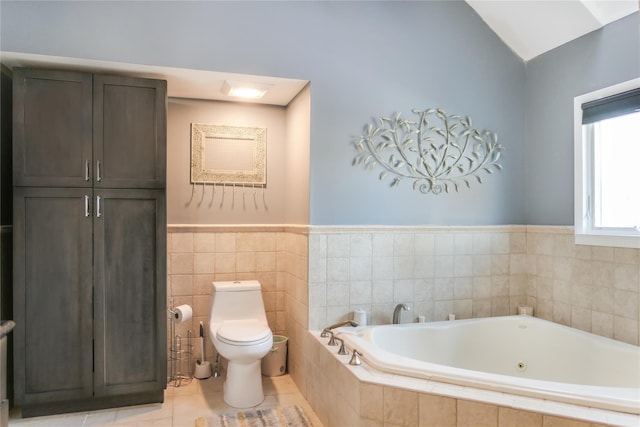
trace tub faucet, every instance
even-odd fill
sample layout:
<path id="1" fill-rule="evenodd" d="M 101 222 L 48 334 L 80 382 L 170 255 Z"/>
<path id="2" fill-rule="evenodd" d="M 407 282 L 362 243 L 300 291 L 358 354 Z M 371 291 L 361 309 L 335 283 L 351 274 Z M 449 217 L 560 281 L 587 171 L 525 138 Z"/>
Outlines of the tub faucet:
<path id="1" fill-rule="evenodd" d="M 346 320 L 346 321 L 339 322 L 324 328 L 320 336 L 324 338 L 329 337 L 329 332 L 333 329 L 340 327 L 350 325 L 348 326 L 357 327 L 358 323 L 354 321 L 350 320 Z"/>
<path id="2" fill-rule="evenodd" d="M 398 324 L 400 323 L 401 311 L 403 310 L 408 311 L 411 309 L 405 304 L 397 304 L 395 308 L 393 314 L 393 324 Z"/>

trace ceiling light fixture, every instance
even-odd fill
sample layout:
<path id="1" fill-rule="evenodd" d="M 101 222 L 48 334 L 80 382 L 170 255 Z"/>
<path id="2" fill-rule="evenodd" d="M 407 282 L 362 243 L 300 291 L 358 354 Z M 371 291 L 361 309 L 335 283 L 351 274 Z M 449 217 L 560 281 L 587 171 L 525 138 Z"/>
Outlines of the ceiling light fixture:
<path id="1" fill-rule="evenodd" d="M 271 86 L 273 85 L 253 82 L 242 82 L 230 80 L 225 80 L 222 87 L 222 92 L 229 96 L 250 99 L 259 99 L 263 97 Z"/>

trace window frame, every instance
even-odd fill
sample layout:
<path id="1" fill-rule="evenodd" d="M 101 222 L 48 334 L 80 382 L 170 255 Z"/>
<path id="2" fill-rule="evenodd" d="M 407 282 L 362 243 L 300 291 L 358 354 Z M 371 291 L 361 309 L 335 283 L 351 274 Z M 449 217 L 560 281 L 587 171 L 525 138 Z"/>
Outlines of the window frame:
<path id="1" fill-rule="evenodd" d="M 582 105 L 588 102 L 608 97 L 628 91 L 640 88 L 640 77 L 625 82 L 594 91 L 574 98 L 574 213 L 575 243 L 579 245 L 588 245 L 633 248 L 640 248 L 640 229 L 635 228 L 599 228 L 594 226 L 593 216 L 594 202 L 593 203 L 594 183 L 593 135 L 584 135 L 582 120 L 583 112 Z"/>

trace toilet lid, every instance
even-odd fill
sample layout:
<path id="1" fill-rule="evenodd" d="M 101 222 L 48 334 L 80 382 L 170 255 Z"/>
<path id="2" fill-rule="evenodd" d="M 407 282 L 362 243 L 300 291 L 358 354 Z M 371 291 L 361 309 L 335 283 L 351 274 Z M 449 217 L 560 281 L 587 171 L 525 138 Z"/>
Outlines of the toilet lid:
<path id="1" fill-rule="evenodd" d="M 255 320 L 249 321 L 244 320 L 242 321 L 232 321 L 224 322 L 217 330 L 217 337 L 220 341 L 235 345 L 250 345 L 265 341 L 270 340 L 272 336 L 271 331 L 268 326 Z"/>

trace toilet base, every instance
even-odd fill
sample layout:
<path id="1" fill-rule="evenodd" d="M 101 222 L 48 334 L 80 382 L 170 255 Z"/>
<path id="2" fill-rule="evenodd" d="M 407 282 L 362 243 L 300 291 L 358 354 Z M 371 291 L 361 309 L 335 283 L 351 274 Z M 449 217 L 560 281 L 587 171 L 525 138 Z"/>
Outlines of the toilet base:
<path id="1" fill-rule="evenodd" d="M 226 377 L 223 387 L 223 399 L 229 406 L 237 408 L 246 408 L 259 405 L 264 399 L 264 395 L 262 386 L 261 363 L 261 358 L 249 363 L 228 361 Z"/>

